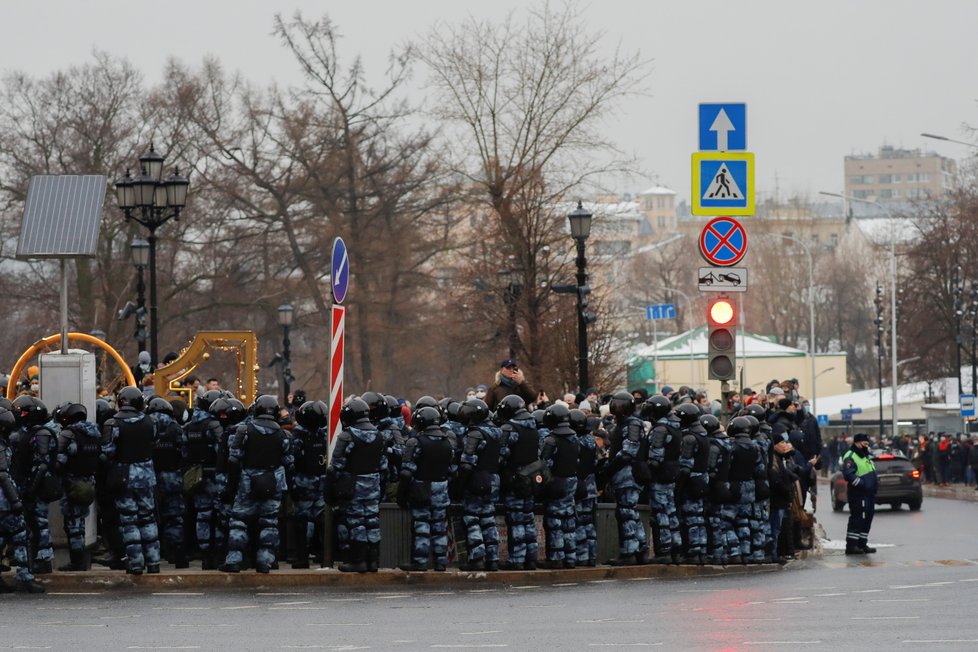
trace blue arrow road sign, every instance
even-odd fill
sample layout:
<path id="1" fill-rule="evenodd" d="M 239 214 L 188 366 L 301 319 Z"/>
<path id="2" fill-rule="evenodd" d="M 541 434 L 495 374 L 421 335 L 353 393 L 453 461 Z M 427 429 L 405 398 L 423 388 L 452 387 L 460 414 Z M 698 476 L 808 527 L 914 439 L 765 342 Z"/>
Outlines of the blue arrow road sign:
<path id="1" fill-rule="evenodd" d="M 851 411 L 847 409 L 843 409 L 839 412 L 841 412 L 841 417 L 843 421 L 852 421 L 852 411 Z"/>
<path id="2" fill-rule="evenodd" d="M 659 304 L 657 305 L 649 305 L 646 309 L 647 319 L 650 320 L 676 319 L 676 311 L 675 304 Z"/>
<path id="3" fill-rule="evenodd" d="M 817 424 L 820 426 L 825 426 L 829 425 L 829 416 L 824 414 L 819 414 L 821 415 L 817 415 Z"/>
<path id="4" fill-rule="evenodd" d="M 849 409 L 850 413 L 853 414 L 860 414 L 863 412 L 862 408 L 858 407 L 854 407 Z"/>
<path id="5" fill-rule="evenodd" d="M 746 103 L 722 103 L 720 104 L 699 104 L 699 151 L 741 151 L 746 150 Z"/>
<path id="6" fill-rule="evenodd" d="M 349 285 L 349 279 L 350 275 L 348 251 L 342 238 L 337 237 L 334 241 L 332 250 L 331 277 L 331 285 L 334 302 L 341 305 L 346 297 Z"/>

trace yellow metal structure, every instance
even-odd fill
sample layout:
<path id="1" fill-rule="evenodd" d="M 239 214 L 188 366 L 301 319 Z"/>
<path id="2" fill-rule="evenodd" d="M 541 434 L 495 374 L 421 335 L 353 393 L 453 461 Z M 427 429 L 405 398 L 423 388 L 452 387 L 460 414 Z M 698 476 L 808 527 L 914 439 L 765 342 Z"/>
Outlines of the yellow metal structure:
<path id="1" fill-rule="evenodd" d="M 11 372 L 7 390 L 7 398 L 12 400 L 17 396 L 17 383 L 24 369 L 31 360 L 45 349 L 54 344 L 60 344 L 62 334 L 58 333 L 37 341 L 22 354 L 15 364 Z M 135 379 L 129 367 L 119 353 L 107 343 L 100 339 L 85 333 L 71 332 L 67 334 L 69 341 L 75 340 L 95 345 L 102 349 L 112 356 L 122 370 L 128 385 L 135 386 Z"/>
<path id="2" fill-rule="evenodd" d="M 176 360 L 156 370 L 154 376 L 154 389 L 157 394 L 164 397 L 179 396 L 190 406 L 192 402 L 191 388 L 182 386 L 181 381 L 211 356 L 209 352 L 215 350 L 228 351 L 235 351 L 237 363 L 237 381 L 236 396 L 247 405 L 254 400 L 257 390 L 257 373 L 260 367 L 257 361 L 257 354 L 258 343 L 256 334 L 252 331 L 199 331 L 181 352 Z"/>

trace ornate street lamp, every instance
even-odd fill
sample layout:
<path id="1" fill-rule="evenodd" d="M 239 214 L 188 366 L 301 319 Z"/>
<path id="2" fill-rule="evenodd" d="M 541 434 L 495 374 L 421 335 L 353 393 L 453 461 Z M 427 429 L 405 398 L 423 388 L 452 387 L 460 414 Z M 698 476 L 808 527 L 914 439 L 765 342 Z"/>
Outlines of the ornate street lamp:
<path id="1" fill-rule="evenodd" d="M 283 405 L 288 404 L 291 383 L 294 378 L 291 371 L 290 344 L 289 332 L 294 320 L 294 307 L 290 304 L 286 303 L 278 306 L 278 322 L 283 330 L 282 375 L 283 397 Z"/>
<path id="2" fill-rule="evenodd" d="M 595 314 L 585 311 L 588 304 L 587 296 L 590 292 L 590 288 L 587 283 L 588 278 L 586 270 L 585 243 L 590 233 L 593 214 L 583 208 L 580 200 L 576 209 L 568 215 L 571 234 L 575 241 L 577 254 L 576 261 L 578 340 L 578 379 L 579 391 L 585 392 L 589 386 L 587 325 L 596 319 Z"/>

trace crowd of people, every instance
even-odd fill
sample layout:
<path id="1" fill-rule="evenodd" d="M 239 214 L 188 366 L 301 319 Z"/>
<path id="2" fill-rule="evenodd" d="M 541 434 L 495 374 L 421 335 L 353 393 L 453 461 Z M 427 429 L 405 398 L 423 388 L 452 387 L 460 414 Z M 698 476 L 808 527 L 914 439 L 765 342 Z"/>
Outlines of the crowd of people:
<path id="1" fill-rule="evenodd" d="M 342 572 L 375 572 L 379 566 L 380 504 L 386 496 L 410 512 L 412 523 L 411 561 L 400 568 L 407 571 L 445 570 L 449 562 L 452 516 L 461 515 L 464 558 L 459 564 L 469 571 L 657 563 L 716 564 L 782 562 L 794 556 L 807 492 L 820 462 L 821 441 L 800 399 L 779 386 L 767 388 L 761 401 L 753 393 L 722 420 L 687 386 L 648 397 L 640 390 L 600 396 L 595 390 L 554 400 L 529 388 L 514 360 L 504 360 L 494 385 L 467 399 L 423 397 L 412 403 L 373 391 L 349 398 L 341 411 L 342 429 L 329 451 L 326 404 L 297 394 L 287 406 L 266 394 L 247 407 L 223 389 L 203 389 L 191 406 L 125 386 L 110 402 L 101 398 L 92 419 L 78 402 L 49 408 L 29 393 L 0 404 L 0 536 L 17 578 L 10 590 L 42 591 L 33 575 L 54 571 L 47 504 L 60 501 L 71 561 L 57 571 L 88 570 L 94 561 L 85 545 L 85 522 L 92 504 L 98 504 L 99 536 L 107 554 L 94 562 L 135 574 L 158 573 L 163 559 L 182 569 L 199 557 L 203 570 L 270 572 L 285 553 L 297 569 L 321 560 L 325 510 L 332 506 Z M 614 502 L 619 536 L 618 556 L 599 561 L 594 516 L 597 501 Z M 537 551 L 536 513 L 543 511 L 544 557 Z M 496 522 L 497 508 L 505 512 L 506 541 L 502 544 Z M 650 507 L 651 540 L 647 540 L 641 505 Z M 289 553 L 281 549 L 280 529 L 289 525 Z"/>

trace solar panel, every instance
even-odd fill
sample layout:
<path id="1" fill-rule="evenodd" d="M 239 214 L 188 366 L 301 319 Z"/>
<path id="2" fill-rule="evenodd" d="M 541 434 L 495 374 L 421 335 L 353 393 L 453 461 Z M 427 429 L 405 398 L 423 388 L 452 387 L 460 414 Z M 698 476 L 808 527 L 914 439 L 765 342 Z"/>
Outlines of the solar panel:
<path id="1" fill-rule="evenodd" d="M 95 255 L 107 183 L 106 177 L 101 175 L 38 175 L 32 177 L 29 184 L 23 219 L 16 254 L 16 258 L 46 258 L 91 257 Z"/>

